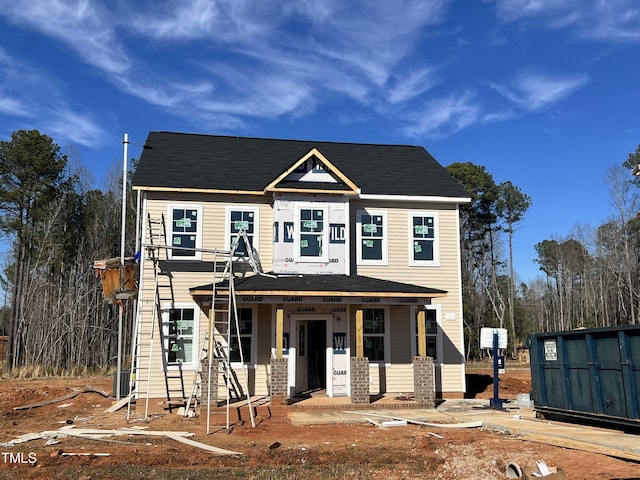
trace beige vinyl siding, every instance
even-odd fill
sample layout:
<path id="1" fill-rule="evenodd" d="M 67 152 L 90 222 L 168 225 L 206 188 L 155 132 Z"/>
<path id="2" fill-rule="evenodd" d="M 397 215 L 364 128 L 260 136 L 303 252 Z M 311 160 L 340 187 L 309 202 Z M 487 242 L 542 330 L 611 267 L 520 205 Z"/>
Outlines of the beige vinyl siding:
<path id="1" fill-rule="evenodd" d="M 456 364 L 444 364 L 436 368 L 436 378 L 441 377 L 441 382 L 436 381 L 436 392 L 461 392 L 465 391 L 465 370 L 463 362 Z"/>
<path id="2" fill-rule="evenodd" d="M 258 209 L 259 221 L 259 239 L 258 252 L 262 263 L 266 271 L 270 270 L 272 260 L 273 238 L 273 212 L 267 198 L 255 196 L 239 196 L 235 198 L 231 196 L 209 196 L 193 194 L 184 194 L 177 198 L 165 197 L 158 197 L 159 194 L 149 194 L 150 199 L 147 203 L 147 209 L 152 219 L 159 220 L 164 213 L 168 235 L 171 220 L 168 216 L 168 207 L 175 204 L 197 206 L 201 205 L 203 209 L 202 218 L 203 225 L 202 248 L 223 250 L 229 246 L 225 245 L 226 237 L 227 207 L 241 209 L 245 208 L 252 209 Z M 213 260 L 213 254 L 205 253 L 202 258 L 203 262 Z M 144 218 L 145 229 L 148 221 Z"/>
<path id="3" fill-rule="evenodd" d="M 408 393 L 414 391 L 413 369 L 412 364 L 381 364 L 373 363 L 369 365 L 370 387 L 370 395 L 376 395 L 386 393 Z"/>
<path id="4" fill-rule="evenodd" d="M 350 215 L 352 232 L 356 232 L 357 211 L 366 208 L 387 213 L 388 247 L 388 265 L 357 265 L 357 258 L 351 263 L 356 265 L 355 272 L 361 275 L 430 287 L 447 291 L 447 296 L 443 298 L 434 298 L 431 303 L 441 305 L 441 326 L 444 337 L 441 359 L 447 365 L 437 390 L 445 392 L 461 392 L 465 390 L 464 369 L 464 344 L 462 324 L 458 230 L 458 212 L 456 204 L 412 202 L 352 201 Z M 409 266 L 410 258 L 409 220 L 411 213 L 433 212 L 438 215 L 439 266 Z M 402 351 L 392 346 L 392 351 Z M 411 351 L 408 344 L 407 351 Z"/>
<path id="5" fill-rule="evenodd" d="M 457 211 L 456 206 L 451 204 L 412 202 L 375 202 L 351 201 L 349 216 L 352 242 L 356 241 L 355 229 L 356 211 L 364 207 L 387 212 L 389 241 L 388 266 L 360 266 L 352 259 L 353 268 L 351 273 L 431 287 L 448 291 L 447 297 L 433 299 L 432 303 L 440 305 L 441 325 L 444 336 L 442 358 L 445 364 L 437 367 L 437 392 L 461 392 L 465 390 L 464 376 L 461 299 L 459 273 L 459 257 Z M 181 194 L 176 199 L 170 194 L 150 193 L 146 208 L 153 218 L 159 219 L 162 213 L 168 222 L 168 204 L 202 206 L 203 249 L 225 249 L 227 206 L 257 208 L 259 217 L 259 252 L 262 265 L 265 271 L 271 270 L 273 254 L 273 212 L 267 198 L 258 196 L 204 195 L 191 193 Z M 370 370 L 372 395 L 382 388 L 389 392 L 405 392 L 413 390 L 413 373 L 411 353 L 411 317 L 409 307 L 388 307 L 390 322 L 390 357 L 382 367 L 372 366 Z M 409 266 L 409 211 L 438 213 L 439 266 Z M 254 368 L 248 369 L 251 394 L 269 395 L 269 366 L 272 341 L 272 305 L 260 305 L 257 310 L 257 355 Z M 153 304 L 154 282 L 152 264 L 143 258 L 142 300 L 140 304 L 145 338 L 140 360 L 144 363 L 138 373 L 145 375 L 140 390 L 146 390 L 146 376 Z M 214 279 L 211 272 L 174 272 L 175 302 L 192 302 L 188 288 L 211 283 Z M 152 357 L 150 398 L 166 399 L 157 321 L 156 321 Z M 351 349 L 355 355 L 355 305 L 349 308 Z M 208 324 L 206 314 L 200 313 L 200 337 L 194 348 L 199 349 Z M 188 396 L 194 371 L 184 371 L 185 391 Z M 202 261 L 212 261 L 213 255 L 205 252 Z M 141 219 L 146 232 L 146 217 Z M 238 371 L 239 379 L 243 382 L 242 372 Z M 227 396 L 223 386 L 220 395 Z"/>
<path id="6" fill-rule="evenodd" d="M 413 368 L 412 364 L 401 363 L 403 364 L 393 364 L 390 366 L 386 367 L 387 372 L 386 379 L 387 392 L 404 393 L 414 392 L 414 387 Z"/>
<path id="7" fill-rule="evenodd" d="M 272 254 L 272 210 L 265 198 L 241 196 L 242 202 L 230 202 L 230 196 L 217 196 L 217 198 L 195 194 L 181 194 L 179 198 L 157 193 L 150 193 L 147 203 L 147 211 L 153 220 L 160 220 L 163 214 L 167 225 L 167 235 L 169 235 L 169 205 L 202 206 L 202 248 L 225 250 L 226 206 L 258 208 L 259 214 L 259 252 L 261 261 L 266 270 L 270 269 Z M 154 285 L 153 265 L 147 258 L 147 252 L 143 251 L 142 267 L 142 300 L 139 305 L 142 322 L 143 341 L 138 374 L 144 376 L 140 390 L 146 392 L 146 376 L 148 371 L 149 349 L 151 334 L 151 325 L 154 324 L 150 385 L 148 394 L 150 398 L 166 398 L 166 393 L 157 320 L 152 320 L 154 304 Z M 212 283 L 214 279 L 212 272 L 199 272 L 175 271 L 172 276 L 175 303 L 189 303 L 193 301 L 188 289 L 197 286 Z M 199 336 L 193 347 L 201 350 L 201 344 L 208 327 L 208 318 L 196 307 L 196 312 L 199 312 Z M 184 370 L 185 393 L 189 396 L 194 370 Z M 259 369 L 261 374 L 253 374 L 255 384 L 264 392 L 265 378 L 264 369 Z M 150 243 L 147 220 L 146 216 L 141 221 L 144 234 L 142 243 Z M 210 253 L 204 253 L 201 261 L 213 261 L 214 256 Z M 179 388 L 179 380 L 171 380 L 171 388 Z M 262 312 L 259 316 L 258 332 L 261 331 Z M 239 379 L 243 383 L 242 371 L 238 371 Z M 225 201 L 225 203 L 213 203 L 212 201 Z M 224 387 L 220 393 L 226 396 Z M 165 258 L 165 253 L 161 252 L 161 258 Z M 163 282 L 166 277 L 159 277 Z"/>

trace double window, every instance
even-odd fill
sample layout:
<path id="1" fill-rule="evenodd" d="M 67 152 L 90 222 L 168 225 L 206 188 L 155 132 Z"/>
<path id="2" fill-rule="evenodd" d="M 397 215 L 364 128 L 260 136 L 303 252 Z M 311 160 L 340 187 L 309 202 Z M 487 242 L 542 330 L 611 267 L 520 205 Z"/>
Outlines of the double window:
<path id="1" fill-rule="evenodd" d="M 168 257 L 172 259 L 194 259 L 198 260 L 201 258 L 202 238 L 202 206 L 198 205 L 169 205 L 169 220 L 168 231 L 169 241 L 171 242 Z"/>
<path id="2" fill-rule="evenodd" d="M 238 242 L 235 251 L 235 256 L 240 257 L 248 257 L 247 245 L 239 233 L 243 230 L 251 248 L 258 245 L 258 208 L 243 208 L 229 207 L 227 210 L 227 235 L 226 248 L 231 249 L 235 242 Z"/>
<path id="3" fill-rule="evenodd" d="M 309 261 L 328 262 L 328 236 L 329 228 L 327 215 L 328 211 L 327 206 L 301 205 L 296 211 L 296 217 L 298 241 L 296 252 L 296 260 L 301 261 Z"/>
<path id="4" fill-rule="evenodd" d="M 422 212 L 415 213 L 411 212 L 409 216 L 410 264 L 414 266 L 420 265 L 429 266 L 435 266 L 439 265 L 438 219 L 438 215 L 434 213 Z"/>
<path id="5" fill-rule="evenodd" d="M 163 330 L 165 359 L 168 366 L 176 366 L 181 363 L 182 368 L 197 368 L 197 364 L 199 360 L 197 341 L 198 337 L 198 319 L 196 306 L 192 304 L 176 304 L 171 308 L 165 310 L 163 314 Z"/>
<path id="6" fill-rule="evenodd" d="M 359 264 L 366 265 L 387 265 L 388 237 L 387 216 L 386 212 L 367 210 L 361 210 L 357 212 L 357 254 Z"/>

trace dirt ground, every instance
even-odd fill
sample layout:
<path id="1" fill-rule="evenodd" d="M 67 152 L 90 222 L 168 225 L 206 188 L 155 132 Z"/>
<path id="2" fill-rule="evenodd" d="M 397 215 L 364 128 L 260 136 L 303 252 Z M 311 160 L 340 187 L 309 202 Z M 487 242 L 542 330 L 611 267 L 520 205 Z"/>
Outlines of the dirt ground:
<path id="1" fill-rule="evenodd" d="M 399 428 L 379 428 L 367 423 L 295 427 L 287 421 L 286 411 L 292 407 L 259 407 L 254 429 L 248 421 L 235 425 L 231 432 L 221 431 L 207 435 L 205 418 L 186 418 L 174 414 L 153 416 L 150 421 L 125 421 L 126 408 L 115 413 L 104 413 L 114 400 L 91 392 L 49 405 L 25 410 L 14 410 L 15 407 L 58 397 L 72 392 L 70 388 L 91 386 L 111 394 L 112 377 L 28 380 L 0 380 L 0 445 L 24 434 L 55 430 L 67 425 L 83 428 L 113 429 L 123 427 L 144 427 L 149 430 L 194 432 L 193 440 L 242 453 L 237 456 L 221 456 L 159 436 L 124 435 L 99 441 L 67 437 L 52 445 L 45 445 L 46 439 L 39 439 L 1 448 L 0 478 L 17 479 L 187 479 L 308 479 L 329 478 L 394 480 L 399 479 L 505 479 L 509 460 L 523 467 L 541 459 L 551 466 L 561 467 L 569 479 L 640 479 L 640 464 L 607 456 L 524 441 L 516 437 L 478 429 L 447 429 L 410 425 Z M 500 378 L 500 398 L 515 398 L 518 393 L 529 392 L 531 384 L 529 369 L 509 368 Z M 469 368 L 467 378 L 470 398 L 491 398 L 493 394 L 491 371 Z"/>

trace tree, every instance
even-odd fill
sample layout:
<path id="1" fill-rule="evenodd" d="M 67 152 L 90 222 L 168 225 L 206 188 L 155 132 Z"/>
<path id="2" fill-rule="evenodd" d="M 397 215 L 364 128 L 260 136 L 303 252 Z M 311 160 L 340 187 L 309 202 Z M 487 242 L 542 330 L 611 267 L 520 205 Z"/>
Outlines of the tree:
<path id="1" fill-rule="evenodd" d="M 623 287 L 626 291 L 629 319 L 630 323 L 637 323 L 636 302 L 638 301 L 637 276 L 633 273 L 637 272 L 637 257 L 632 262 L 633 248 L 630 239 L 630 221 L 637 215 L 640 199 L 636 188 L 632 188 L 633 182 L 624 166 L 614 166 L 608 169 L 606 178 L 609 188 L 611 199 L 611 204 L 616 214 L 615 218 L 620 234 L 621 247 L 624 258 L 620 266 L 624 277 Z M 635 154 L 631 154 L 627 162 L 632 158 L 640 157 L 640 146 Z"/>
<path id="2" fill-rule="evenodd" d="M 494 321 L 489 321 L 491 316 L 501 323 L 504 316 L 504 303 L 501 291 L 502 282 L 498 281 L 501 276 L 498 271 L 503 263 L 499 261 L 497 235 L 499 231 L 495 209 L 495 202 L 499 191 L 491 174 L 482 166 L 478 166 L 470 162 L 450 164 L 447 168 L 448 172 L 463 185 L 471 198 L 471 202 L 460 207 L 460 223 L 462 275 L 464 309 L 467 317 L 468 334 L 478 340 L 480 327 L 494 325 Z M 471 344 L 466 351 L 471 351 Z"/>
<path id="3" fill-rule="evenodd" d="M 50 137 L 41 134 L 36 130 L 20 130 L 12 133 L 10 141 L 0 141 L 0 232 L 11 239 L 13 243 L 13 277 L 12 306 L 9 329 L 11 340 L 9 348 L 10 363 L 14 368 L 20 361 L 23 353 L 25 323 L 23 315 L 24 307 L 22 291 L 28 288 L 30 262 L 43 222 L 50 212 L 49 208 L 56 197 L 66 190 L 70 183 L 65 174 L 67 159 Z"/>
<path id="4" fill-rule="evenodd" d="M 509 309 L 512 337 L 512 346 L 513 358 L 517 357 L 516 333 L 515 324 L 515 284 L 513 262 L 513 237 L 516 225 L 520 223 L 531 204 L 531 198 L 510 182 L 506 181 L 498 186 L 498 196 L 496 202 L 496 209 L 498 217 L 502 219 L 505 225 L 504 229 L 508 234 L 510 275 L 509 290 Z"/>

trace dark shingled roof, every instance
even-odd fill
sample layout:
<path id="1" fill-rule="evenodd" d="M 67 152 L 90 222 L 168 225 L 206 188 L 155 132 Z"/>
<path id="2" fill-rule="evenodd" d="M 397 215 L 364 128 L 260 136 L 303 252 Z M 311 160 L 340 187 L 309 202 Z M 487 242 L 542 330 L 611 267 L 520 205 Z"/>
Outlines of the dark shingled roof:
<path id="1" fill-rule="evenodd" d="M 133 185 L 140 188 L 149 187 L 173 189 L 181 188 L 211 190 L 261 191 L 312 149 L 316 148 L 330 162 L 360 188 L 362 194 L 469 198 L 468 193 L 422 146 L 365 144 L 252 138 L 150 131 L 133 178 Z"/>
<path id="2" fill-rule="evenodd" d="M 445 296 L 447 292 L 443 290 L 398 282 L 373 278 L 359 275 L 309 275 L 268 276 L 257 275 L 236 279 L 234 284 L 236 295 L 243 295 L 256 294 L 269 295 L 269 292 L 286 292 L 318 295 L 339 292 L 346 295 L 350 294 L 390 294 L 400 296 L 419 296 L 424 297 Z M 190 288 L 192 294 L 212 291 L 212 283 L 206 285 Z M 228 281 L 217 283 L 216 288 L 224 289 L 228 287 Z"/>

